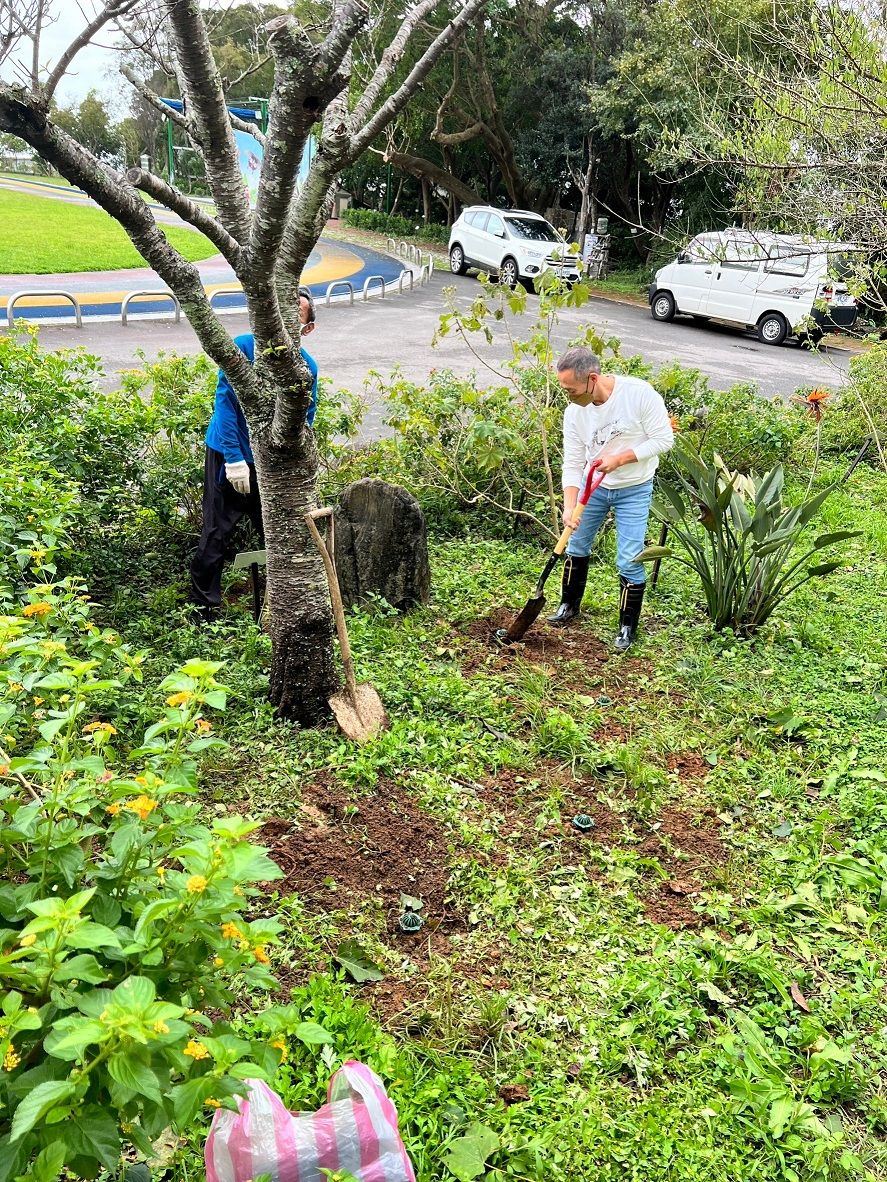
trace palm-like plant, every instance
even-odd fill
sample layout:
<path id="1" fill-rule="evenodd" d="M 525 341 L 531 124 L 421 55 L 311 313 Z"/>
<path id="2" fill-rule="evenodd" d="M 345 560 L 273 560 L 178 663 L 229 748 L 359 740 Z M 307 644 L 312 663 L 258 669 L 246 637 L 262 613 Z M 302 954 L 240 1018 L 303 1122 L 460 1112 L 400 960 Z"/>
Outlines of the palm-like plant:
<path id="1" fill-rule="evenodd" d="M 729 627 L 739 635 L 752 636 L 786 598 L 811 579 L 829 574 L 843 564 L 839 559 L 807 565 L 819 553 L 857 535 L 861 531 L 835 531 L 808 538 L 807 527 L 836 486 L 832 486 L 794 506 L 786 507 L 783 502 L 784 472 L 779 464 L 761 479 L 729 472 L 717 455 L 710 465 L 684 444 L 678 444 L 673 455 L 672 479 L 661 482 L 662 499 L 653 510 L 682 548 L 677 553 L 665 546 L 647 547 L 638 558 L 642 562 L 671 557 L 696 572 L 702 584 L 708 612 L 717 631 Z"/>

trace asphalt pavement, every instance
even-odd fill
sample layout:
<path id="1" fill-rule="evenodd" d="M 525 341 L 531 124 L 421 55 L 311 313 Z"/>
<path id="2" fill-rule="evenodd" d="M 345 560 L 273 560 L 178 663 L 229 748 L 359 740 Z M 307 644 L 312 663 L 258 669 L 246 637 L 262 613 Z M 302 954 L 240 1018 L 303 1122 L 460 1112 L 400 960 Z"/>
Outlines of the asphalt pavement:
<path id="1" fill-rule="evenodd" d="M 522 327 L 511 317 L 507 325 L 495 324 L 492 346 L 477 336 L 473 351 L 454 333 L 432 346 L 432 340 L 446 306 L 444 288 L 455 288 L 457 301 L 465 307 L 481 291 L 476 279 L 436 273 L 431 282 L 413 293 L 372 300 L 366 304 L 318 306 L 317 328 L 308 345 L 323 374 L 331 378 L 335 387 L 362 392 L 373 370 L 387 377 L 397 368 L 408 380 L 426 380 L 430 368 L 448 368 L 463 376 L 475 372 L 481 386 L 497 380 L 489 368 L 510 355 L 508 330 L 519 336 Z M 619 337 L 624 354 L 638 354 L 657 367 L 674 362 L 702 370 L 715 388 L 727 388 L 741 381 L 754 381 L 765 396 L 787 396 L 801 384 L 838 386 L 843 382 L 851 352 L 835 348 L 812 354 L 795 343 L 776 347 L 761 344 L 751 334 L 711 322 L 705 324 L 679 319 L 671 323 L 655 322 L 646 307 L 596 298 L 581 309 L 564 311 L 553 336 L 556 349 L 564 346 L 590 323 L 605 337 Z M 80 344 L 103 359 L 111 386 L 117 371 L 137 365 L 136 350 L 141 348 L 149 358 L 161 351 L 193 354 L 201 349 L 188 323 L 174 324 L 172 319 L 139 319 L 136 312 L 126 328 L 114 323 L 84 323 L 84 328 L 48 325 L 40 329 L 40 340 L 46 348 L 69 347 Z M 368 434 L 376 434 L 381 420 L 379 398 L 373 395 L 365 428 Z M 225 314 L 224 323 L 233 335 L 250 329 L 245 314 Z M 528 330 L 536 300 L 531 296 L 525 320 Z"/>

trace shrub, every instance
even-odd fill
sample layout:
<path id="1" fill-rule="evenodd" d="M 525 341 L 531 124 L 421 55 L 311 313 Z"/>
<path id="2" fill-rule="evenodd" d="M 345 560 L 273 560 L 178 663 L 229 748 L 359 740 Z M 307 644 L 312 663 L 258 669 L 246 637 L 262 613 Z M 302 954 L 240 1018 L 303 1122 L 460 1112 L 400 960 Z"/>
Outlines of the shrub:
<path id="1" fill-rule="evenodd" d="M 416 238 L 446 245 L 449 240 L 450 229 L 445 225 L 437 223 L 424 223 L 393 214 L 387 214 L 378 211 L 349 207 L 343 214 L 343 220 L 346 225 L 395 237 Z"/>
<path id="2" fill-rule="evenodd" d="M 783 470 L 779 465 L 760 480 L 728 472 L 721 463 L 708 464 L 684 444 L 675 448 L 672 470 L 678 487 L 665 480 L 660 487 L 663 499 L 653 510 L 682 548 L 676 560 L 695 571 L 701 581 L 710 618 L 718 631 L 729 626 L 740 636 L 752 636 L 786 598 L 811 579 L 828 574 L 842 565 L 840 560 L 805 566 L 816 554 L 858 534 L 859 530 L 821 534 L 808 544 L 806 534 L 807 527 L 835 486 L 830 487 L 795 507 L 782 504 Z M 670 549 L 654 545 L 641 553 L 641 562 L 672 556 Z"/>
<path id="3" fill-rule="evenodd" d="M 3 874 L 0 899 L 0 1182 L 30 1170 L 28 1178 L 54 1180 L 66 1166 L 76 1177 L 94 1178 L 102 1167 L 115 1174 L 126 1142 L 145 1155 L 169 1124 L 184 1129 L 201 1110 L 231 1103 L 245 1076 L 270 1077 L 282 1058 L 270 1035 L 247 1041 L 223 1022 L 236 996 L 273 985 L 266 948 L 278 935 L 275 920 L 243 918 L 256 884 L 280 876 L 276 866 L 246 838 L 256 825 L 230 814 L 203 825 L 196 800 L 196 758 L 215 741 L 205 714 L 225 707 L 225 689 L 214 679 L 220 665 L 193 660 L 159 686 L 166 699 L 134 751 L 110 720 L 128 683 L 141 681 L 142 657 L 93 624 L 89 599 L 75 581 L 33 586 L 22 608 L 0 603 L 0 645 L 6 657 L 0 675 L 0 846 Z"/>
<path id="4" fill-rule="evenodd" d="M 887 400 L 884 395 L 887 384 L 887 344 L 879 344 L 851 359 L 848 384 L 842 391 L 831 398 L 825 410 L 822 427 L 822 450 L 830 454 L 857 452 L 868 437 L 873 441 L 867 457 L 869 463 L 880 463 L 887 470 Z"/>

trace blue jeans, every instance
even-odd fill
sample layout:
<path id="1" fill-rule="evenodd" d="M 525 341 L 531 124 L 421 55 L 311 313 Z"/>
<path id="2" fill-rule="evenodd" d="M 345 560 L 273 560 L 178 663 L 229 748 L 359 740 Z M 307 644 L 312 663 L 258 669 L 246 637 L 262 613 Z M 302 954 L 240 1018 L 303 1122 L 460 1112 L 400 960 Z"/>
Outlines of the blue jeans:
<path id="1" fill-rule="evenodd" d="M 600 487 L 592 495 L 585 509 L 578 528 L 573 532 L 566 549 L 567 556 L 587 556 L 590 552 L 596 536 L 611 509 L 615 518 L 617 542 L 616 564 L 619 573 L 632 583 L 640 584 L 646 581 L 646 566 L 633 560 L 645 548 L 647 527 L 652 498 L 653 479 L 642 484 L 611 489 Z"/>

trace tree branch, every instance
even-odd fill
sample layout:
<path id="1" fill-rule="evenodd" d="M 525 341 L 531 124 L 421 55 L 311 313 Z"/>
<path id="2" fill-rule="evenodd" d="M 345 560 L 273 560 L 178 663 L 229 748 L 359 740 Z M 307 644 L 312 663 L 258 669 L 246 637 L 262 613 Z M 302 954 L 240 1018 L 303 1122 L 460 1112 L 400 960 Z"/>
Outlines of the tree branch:
<path id="1" fill-rule="evenodd" d="M 400 87 L 392 94 L 360 131 L 354 136 L 349 154 L 349 161 L 356 159 L 374 140 L 381 131 L 400 113 L 431 71 L 442 54 L 461 35 L 472 20 L 484 7 L 488 0 L 466 0 L 465 5 L 440 33 L 416 64 Z"/>
<path id="2" fill-rule="evenodd" d="M 248 133 L 255 138 L 258 143 L 264 147 L 266 143 L 266 136 L 256 124 L 242 118 L 229 111 L 229 118 L 232 126 L 237 130 Z"/>
<path id="3" fill-rule="evenodd" d="M 131 168 L 125 174 L 127 182 L 136 188 L 152 196 L 193 226 L 212 242 L 231 264 L 234 269 L 238 269 L 241 259 L 241 247 L 219 222 L 179 190 L 159 177 L 140 168 Z"/>
<path id="4" fill-rule="evenodd" d="M 174 36 L 178 61 L 184 79 L 189 109 L 197 129 L 197 138 L 202 147 L 208 179 L 220 221 L 237 241 L 244 245 L 250 233 L 250 209 L 239 165 L 239 159 L 219 71 L 214 59 L 201 6 L 200 0 L 165 0 L 170 23 Z"/>
<path id="5" fill-rule="evenodd" d="M 438 7 L 439 0 L 422 0 L 412 11 L 408 12 L 391 43 L 386 47 L 379 65 L 366 86 L 363 94 L 352 114 L 355 126 L 360 126 L 369 118 L 379 98 L 401 59 L 414 29 L 432 12 Z"/>
<path id="6" fill-rule="evenodd" d="M 88 45 L 96 33 L 112 20 L 125 15 L 137 5 L 141 0 L 110 0 L 105 5 L 70 44 L 59 59 L 42 88 L 45 100 L 49 102 L 71 63 L 80 51 Z"/>
<path id="7" fill-rule="evenodd" d="M 120 68 L 121 75 L 126 78 L 145 101 L 162 115 L 169 119 L 186 132 L 191 138 L 196 140 L 197 133 L 192 121 L 184 114 L 167 105 L 159 96 L 140 79 L 128 63 L 124 63 Z"/>
<path id="8" fill-rule="evenodd" d="M 383 152 L 377 149 L 370 150 L 381 155 L 385 161 L 400 170 L 418 178 L 425 178 L 434 184 L 449 191 L 464 205 L 483 204 L 484 198 L 467 184 L 451 173 L 426 159 L 389 149 Z"/>
<path id="9" fill-rule="evenodd" d="M 255 380 L 252 368 L 210 307 L 198 269 L 175 250 L 158 226 L 144 201 L 122 176 L 109 168 L 49 120 L 36 98 L 23 88 L 0 84 L 0 130 L 9 132 L 23 139 L 68 180 L 83 190 L 102 208 L 120 223 L 139 252 L 178 298 L 204 349 L 225 372 L 242 401 L 255 401 Z"/>

